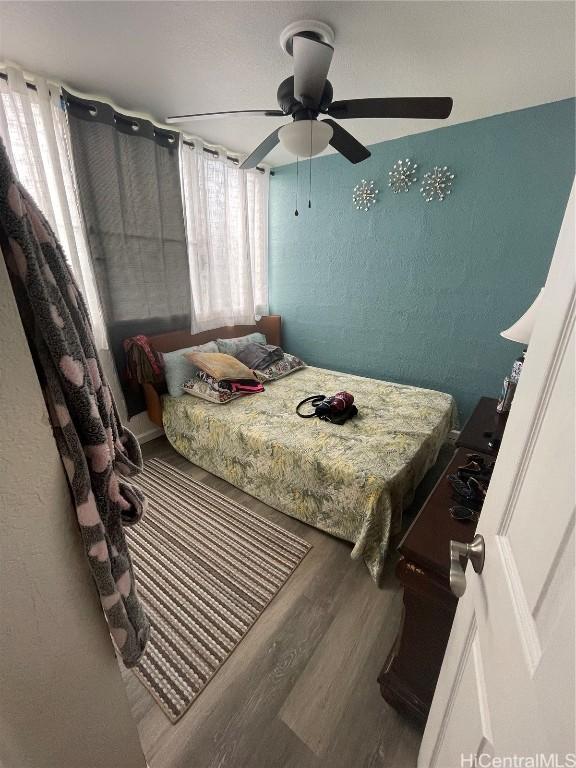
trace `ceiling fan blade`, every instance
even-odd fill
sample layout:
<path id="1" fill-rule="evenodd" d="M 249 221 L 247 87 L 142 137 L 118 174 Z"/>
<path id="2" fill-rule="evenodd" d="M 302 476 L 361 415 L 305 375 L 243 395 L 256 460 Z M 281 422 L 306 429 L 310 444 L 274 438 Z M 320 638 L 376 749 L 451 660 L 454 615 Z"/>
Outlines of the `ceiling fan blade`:
<path id="1" fill-rule="evenodd" d="M 306 107 L 314 108 L 319 105 L 326 81 L 334 50 L 329 44 L 300 35 L 295 35 L 292 41 L 294 65 L 294 97 Z"/>
<path id="2" fill-rule="evenodd" d="M 279 142 L 279 137 L 278 135 L 280 128 L 277 128 L 267 137 L 264 140 L 239 166 L 240 169 L 246 169 L 255 168 L 258 164 L 260 162 L 276 147 Z"/>
<path id="3" fill-rule="evenodd" d="M 166 117 L 165 121 L 167 124 L 178 123 L 185 123 L 199 120 L 214 119 L 226 117 L 234 115 L 249 117 L 285 117 L 284 113 L 279 110 L 238 110 L 234 111 L 211 112 Z"/>
<path id="4" fill-rule="evenodd" d="M 330 116 L 339 119 L 370 118 L 402 118 L 425 119 L 446 119 L 450 114 L 454 103 L 451 97 L 412 97 L 410 98 L 375 98 L 344 100 L 332 102 L 327 111 Z"/>
<path id="5" fill-rule="evenodd" d="M 359 142 L 347 131 L 337 123 L 329 119 L 321 121 L 329 124 L 333 130 L 333 135 L 329 143 L 332 146 L 352 163 L 356 164 L 366 159 L 371 155 L 370 151 Z"/>

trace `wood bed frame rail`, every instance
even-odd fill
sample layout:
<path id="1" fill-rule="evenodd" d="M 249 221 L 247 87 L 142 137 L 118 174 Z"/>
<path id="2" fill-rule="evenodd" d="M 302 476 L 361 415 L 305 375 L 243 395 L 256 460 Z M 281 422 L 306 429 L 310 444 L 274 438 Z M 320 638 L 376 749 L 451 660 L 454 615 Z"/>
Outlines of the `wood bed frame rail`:
<path id="1" fill-rule="evenodd" d="M 154 350 L 164 353 L 202 344 L 221 338 L 225 339 L 243 336 L 255 332 L 260 332 L 265 335 L 268 343 L 281 346 L 281 315 L 268 315 L 262 317 L 253 325 L 247 325 L 229 326 L 193 334 L 188 330 L 184 329 L 148 337 L 149 342 Z M 144 384 L 143 387 L 148 415 L 151 421 L 163 428 L 161 394 L 166 391 L 165 382 L 157 384 Z"/>

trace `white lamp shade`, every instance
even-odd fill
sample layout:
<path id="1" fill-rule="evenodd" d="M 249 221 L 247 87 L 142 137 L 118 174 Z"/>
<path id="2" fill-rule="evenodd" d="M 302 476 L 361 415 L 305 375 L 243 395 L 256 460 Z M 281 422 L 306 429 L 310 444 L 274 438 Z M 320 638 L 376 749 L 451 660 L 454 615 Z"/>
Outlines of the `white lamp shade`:
<path id="1" fill-rule="evenodd" d="M 538 314 L 543 288 L 542 288 L 534 301 L 524 314 L 511 326 L 505 330 L 501 332 L 501 336 L 509 340 L 515 341 L 524 344 L 529 344 L 535 322 Z"/>
<path id="2" fill-rule="evenodd" d="M 299 157 L 311 157 L 316 155 L 323 151 L 328 145 L 333 133 L 333 129 L 328 123 L 315 120 L 300 120 L 285 125 L 279 130 L 278 135 L 281 143 L 287 151 Z"/>

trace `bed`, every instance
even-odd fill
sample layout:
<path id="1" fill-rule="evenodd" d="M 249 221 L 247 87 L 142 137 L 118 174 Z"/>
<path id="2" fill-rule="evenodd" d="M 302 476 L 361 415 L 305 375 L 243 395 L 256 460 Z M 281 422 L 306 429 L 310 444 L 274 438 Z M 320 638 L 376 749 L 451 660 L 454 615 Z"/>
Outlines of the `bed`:
<path id="1" fill-rule="evenodd" d="M 158 423 L 160 417 L 168 440 L 178 452 L 194 463 L 280 511 L 353 544 L 352 558 L 363 558 L 374 581 L 380 584 L 391 535 L 400 530 L 402 511 L 411 500 L 417 486 L 437 458 L 438 452 L 455 423 L 456 413 L 454 399 L 448 394 L 308 366 L 266 386 L 265 392 L 219 405 L 188 395 L 173 398 L 146 384 L 145 391 L 150 416 Z M 360 415 L 340 426 L 315 419 L 299 419 L 294 406 L 307 395 L 332 393 L 343 389 L 353 393 Z M 220 329 L 196 336 L 181 332 L 150 338 L 151 345 L 163 353 L 215 338 L 239 336 L 258 329 L 265 333 L 270 343 L 280 343 L 280 317 L 268 316 L 255 326 Z"/>

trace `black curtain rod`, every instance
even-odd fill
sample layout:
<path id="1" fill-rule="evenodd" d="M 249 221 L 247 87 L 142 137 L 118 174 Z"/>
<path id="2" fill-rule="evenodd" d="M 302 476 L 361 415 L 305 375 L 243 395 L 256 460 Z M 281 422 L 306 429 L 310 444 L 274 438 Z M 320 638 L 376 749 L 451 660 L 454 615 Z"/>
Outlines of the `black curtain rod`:
<path id="1" fill-rule="evenodd" d="M 31 90 L 37 91 L 37 87 L 32 83 L 25 81 L 26 83 L 26 87 Z M 0 78 L 7 81 L 8 77 L 7 73 L 1 72 L 0 73 Z"/>
<path id="2" fill-rule="evenodd" d="M 203 146 L 203 151 L 213 156 L 219 156 L 219 152 Z M 240 162 L 238 158 L 226 155 L 226 159 L 230 161 L 236 165 Z M 32 83 L 26 81 L 26 87 L 37 92 L 36 86 Z M 7 73 L 0 72 L 0 78 L 7 81 L 8 77 Z M 195 146 L 193 142 L 184 140 L 184 144 L 193 148 Z M 265 169 L 257 165 L 256 170 L 262 173 L 265 173 Z M 270 169 L 270 175 L 273 176 L 274 172 Z"/>
<path id="3" fill-rule="evenodd" d="M 203 151 L 213 156 L 218 156 L 221 154 L 217 151 L 203 146 Z M 240 163 L 239 158 L 226 155 L 226 159 L 237 165 Z M 196 146 L 192 141 L 183 140 L 184 144 L 193 148 Z M 256 166 L 256 170 L 262 173 L 265 173 L 265 169 L 259 166 Z M 274 171 L 270 170 L 270 175 L 274 176 Z"/>

